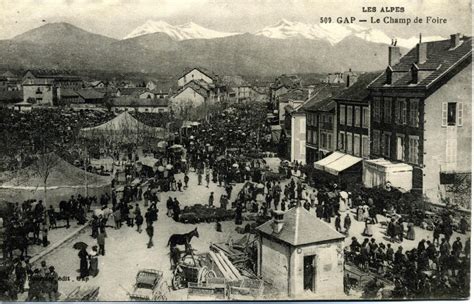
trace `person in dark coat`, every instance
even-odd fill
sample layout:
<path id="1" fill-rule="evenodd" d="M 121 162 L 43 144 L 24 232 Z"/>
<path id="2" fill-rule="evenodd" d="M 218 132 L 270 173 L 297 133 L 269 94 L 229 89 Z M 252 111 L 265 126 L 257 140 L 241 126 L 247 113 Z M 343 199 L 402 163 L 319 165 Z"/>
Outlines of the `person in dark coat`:
<path id="1" fill-rule="evenodd" d="M 180 209 L 180 205 L 176 198 L 174 200 L 173 217 L 174 221 L 178 222 L 179 220 L 180 213 L 181 211 Z"/>
<path id="2" fill-rule="evenodd" d="M 146 231 L 148 236 L 149 236 L 149 241 L 147 245 L 147 248 L 149 248 L 153 247 L 153 241 L 154 229 L 152 224 L 148 225 L 147 225 Z"/>
<path id="3" fill-rule="evenodd" d="M 78 278 L 79 280 L 83 280 L 88 277 L 89 273 L 88 256 L 89 256 L 85 248 L 83 248 L 79 251 L 78 256 L 80 259 L 80 275 Z"/>
<path id="4" fill-rule="evenodd" d="M 241 225 L 242 223 L 242 208 L 241 204 L 238 204 L 235 212 L 235 224 L 237 225 Z"/>
<path id="5" fill-rule="evenodd" d="M 135 217 L 135 222 L 137 226 L 137 232 L 141 233 L 142 231 L 141 227 L 143 223 L 143 217 L 139 211 L 138 215 L 137 213 Z"/>
<path id="6" fill-rule="evenodd" d="M 336 231 L 340 232 L 341 230 L 341 218 L 339 212 L 336 216 L 335 221 L 335 225 Z"/>
<path id="7" fill-rule="evenodd" d="M 350 215 L 351 214 L 347 213 L 344 219 L 344 225 L 345 233 L 348 234 L 351 226 L 351 220 Z"/>
<path id="8" fill-rule="evenodd" d="M 463 215 L 460 221 L 459 227 L 462 234 L 465 234 L 469 227 L 469 225 L 467 221 L 465 216 Z"/>

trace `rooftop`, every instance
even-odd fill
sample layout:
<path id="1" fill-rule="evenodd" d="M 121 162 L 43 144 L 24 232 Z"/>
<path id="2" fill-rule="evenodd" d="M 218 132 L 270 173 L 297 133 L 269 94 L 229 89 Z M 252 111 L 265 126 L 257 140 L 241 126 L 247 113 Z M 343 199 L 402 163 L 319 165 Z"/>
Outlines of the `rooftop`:
<path id="1" fill-rule="evenodd" d="M 291 245 L 296 246 L 310 244 L 330 242 L 336 240 L 343 240 L 345 236 L 336 231 L 331 225 L 319 219 L 314 215 L 302 207 L 294 207 L 285 212 L 283 218 L 283 227 L 279 233 L 274 233 L 273 226 L 274 219 L 270 220 L 256 228 L 259 232 L 263 234 L 279 240 Z"/>
<path id="2" fill-rule="evenodd" d="M 377 77 L 381 75 L 382 72 L 370 72 L 359 75 L 357 80 L 354 84 L 349 87 L 345 89 L 339 94 L 334 98 L 338 100 L 363 101 L 369 97 L 370 92 L 367 86 L 374 81 Z"/>
<path id="3" fill-rule="evenodd" d="M 445 74 L 457 66 L 465 60 L 471 60 L 472 48 L 472 37 L 464 37 L 460 39 L 460 43 L 456 48 L 451 48 L 451 42 L 449 39 L 440 41 L 426 42 L 427 48 L 427 58 L 425 62 L 417 65 L 420 70 L 430 71 L 428 75 L 416 84 L 412 83 L 412 78 L 410 72 L 412 65 L 417 62 L 417 47 L 411 49 L 405 56 L 401 58 L 399 63 L 391 67 L 393 71 L 400 72 L 404 74 L 390 84 L 386 83 L 385 73 L 381 75 L 369 86 L 370 88 L 399 87 L 419 87 L 426 88 L 432 85 Z"/>

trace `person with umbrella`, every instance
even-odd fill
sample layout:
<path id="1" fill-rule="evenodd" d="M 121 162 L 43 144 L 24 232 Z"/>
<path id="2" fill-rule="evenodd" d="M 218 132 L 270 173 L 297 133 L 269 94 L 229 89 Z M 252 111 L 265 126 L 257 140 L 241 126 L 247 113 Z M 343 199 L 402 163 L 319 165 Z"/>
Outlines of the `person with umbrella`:
<path id="1" fill-rule="evenodd" d="M 73 245 L 74 250 L 75 248 L 79 250 L 78 256 L 80 260 L 80 274 L 78 278 L 76 279 L 80 280 L 83 280 L 87 278 L 89 274 L 89 268 L 88 261 L 89 255 L 86 250 L 86 249 L 88 245 L 83 242 L 78 242 Z"/>

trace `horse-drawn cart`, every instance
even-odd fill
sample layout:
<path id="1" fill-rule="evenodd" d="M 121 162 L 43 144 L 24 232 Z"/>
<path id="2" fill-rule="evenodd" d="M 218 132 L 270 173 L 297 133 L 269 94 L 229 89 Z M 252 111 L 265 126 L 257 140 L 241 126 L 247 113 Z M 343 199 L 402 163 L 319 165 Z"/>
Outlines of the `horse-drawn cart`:
<path id="1" fill-rule="evenodd" d="M 216 271 L 214 270 L 212 265 L 208 261 L 207 254 L 202 254 L 198 255 L 188 255 L 182 258 L 179 263 L 175 265 L 173 272 L 172 283 L 172 287 L 176 290 L 188 287 L 188 283 L 194 283 L 201 284 L 205 282 L 210 278 L 214 278 L 217 277 Z"/>
<path id="2" fill-rule="evenodd" d="M 136 277 L 136 281 L 132 292 L 128 293 L 131 301 L 166 301 L 167 299 L 165 292 L 168 288 L 166 282 L 162 280 L 163 274 L 161 271 L 152 269 L 142 269 L 137 273 Z"/>

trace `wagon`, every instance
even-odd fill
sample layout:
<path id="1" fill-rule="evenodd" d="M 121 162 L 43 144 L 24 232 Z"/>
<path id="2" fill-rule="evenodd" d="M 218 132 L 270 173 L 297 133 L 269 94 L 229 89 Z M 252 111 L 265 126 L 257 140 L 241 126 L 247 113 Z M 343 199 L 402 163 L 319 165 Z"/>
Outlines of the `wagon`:
<path id="1" fill-rule="evenodd" d="M 217 277 L 216 273 L 209 264 L 207 266 L 207 258 L 203 255 L 192 255 L 183 258 L 174 268 L 173 273 L 172 282 L 172 286 L 174 290 L 176 290 L 188 287 L 188 283 L 194 283 L 201 284 L 207 281 L 211 278 Z"/>
<path id="2" fill-rule="evenodd" d="M 161 271 L 152 269 L 142 269 L 137 273 L 136 277 L 136 281 L 134 285 L 133 290 L 129 295 L 131 301 L 163 301 L 167 300 L 164 290 L 168 289 L 166 282 L 162 280 L 163 274 Z"/>

